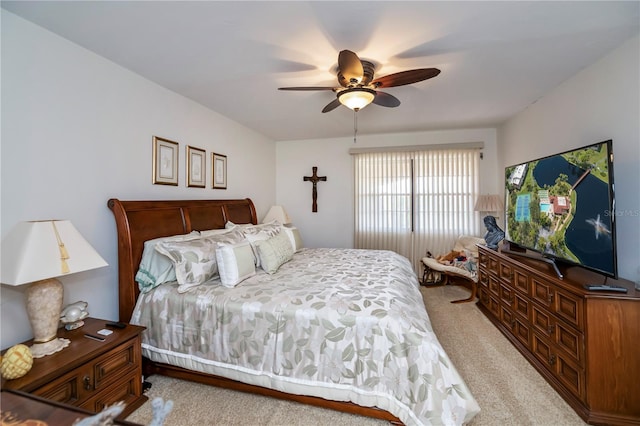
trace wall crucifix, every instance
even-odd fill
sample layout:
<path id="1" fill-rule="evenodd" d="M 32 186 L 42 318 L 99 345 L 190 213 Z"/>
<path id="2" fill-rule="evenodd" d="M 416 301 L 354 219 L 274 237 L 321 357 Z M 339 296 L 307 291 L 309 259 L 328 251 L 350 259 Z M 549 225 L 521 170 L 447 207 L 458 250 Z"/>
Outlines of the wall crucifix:
<path id="1" fill-rule="evenodd" d="M 314 166 L 312 169 L 312 176 L 304 176 L 303 179 L 305 181 L 311 181 L 313 185 L 312 198 L 312 212 L 317 212 L 317 183 L 320 181 L 327 181 L 327 176 L 317 176 L 317 170 L 318 168 Z"/>

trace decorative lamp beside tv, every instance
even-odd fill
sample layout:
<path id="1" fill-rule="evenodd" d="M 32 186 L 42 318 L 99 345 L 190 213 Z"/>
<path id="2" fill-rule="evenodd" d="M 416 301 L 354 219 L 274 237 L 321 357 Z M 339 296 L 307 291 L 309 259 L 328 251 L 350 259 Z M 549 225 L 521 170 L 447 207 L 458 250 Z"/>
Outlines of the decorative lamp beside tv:
<path id="1" fill-rule="evenodd" d="M 30 284 L 26 294 L 27 312 L 34 336 L 34 343 L 30 348 L 34 358 L 38 358 L 58 352 L 70 344 L 69 340 L 58 338 L 57 333 L 63 301 L 63 287 L 57 277 L 107 266 L 104 260 L 81 235 L 69 221 L 65 220 L 37 221 L 21 222 L 12 229 L 2 241 L 1 277 L 0 281 L 4 284 L 15 286 Z"/>
<path id="2" fill-rule="evenodd" d="M 496 194 L 487 194 L 478 196 L 473 210 L 483 213 L 498 213 L 503 211 L 504 207 L 502 200 L 500 196 Z"/>

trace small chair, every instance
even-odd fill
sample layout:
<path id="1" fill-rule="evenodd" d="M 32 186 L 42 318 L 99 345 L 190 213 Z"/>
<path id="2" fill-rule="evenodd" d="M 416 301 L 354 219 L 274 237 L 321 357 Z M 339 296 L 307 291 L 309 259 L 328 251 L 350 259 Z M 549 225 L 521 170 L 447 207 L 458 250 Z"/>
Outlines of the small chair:
<path id="1" fill-rule="evenodd" d="M 461 278 L 471 283 L 471 293 L 470 298 L 452 301 L 451 303 L 457 303 L 470 302 L 475 300 L 477 292 L 477 269 L 478 251 L 477 244 L 484 244 L 485 240 L 483 238 L 468 236 L 459 236 L 454 245 L 452 251 L 465 252 L 466 256 L 466 261 L 455 261 L 450 264 L 445 264 L 441 263 L 428 252 L 426 257 L 421 258 L 424 267 L 423 280 L 423 284 L 427 283 L 429 278 L 439 274 L 444 278 L 438 284 L 448 285 L 450 277 Z"/>

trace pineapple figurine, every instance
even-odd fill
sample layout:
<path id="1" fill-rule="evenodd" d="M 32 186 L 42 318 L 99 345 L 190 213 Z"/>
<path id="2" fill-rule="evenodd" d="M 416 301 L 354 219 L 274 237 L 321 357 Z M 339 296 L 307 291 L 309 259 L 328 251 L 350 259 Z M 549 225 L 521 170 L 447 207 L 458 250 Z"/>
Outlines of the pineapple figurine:
<path id="1" fill-rule="evenodd" d="M 26 345 L 18 344 L 8 349 L 0 363 L 0 372 L 3 378 L 10 380 L 22 377 L 28 373 L 33 364 L 33 358 L 30 350 Z"/>

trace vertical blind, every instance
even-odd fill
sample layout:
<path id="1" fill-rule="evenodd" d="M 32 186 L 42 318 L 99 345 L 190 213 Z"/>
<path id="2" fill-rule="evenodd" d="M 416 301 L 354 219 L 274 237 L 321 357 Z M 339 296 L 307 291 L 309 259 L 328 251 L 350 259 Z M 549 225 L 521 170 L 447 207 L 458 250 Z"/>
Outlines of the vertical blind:
<path id="1" fill-rule="evenodd" d="M 437 149 L 430 150 L 391 152 L 367 152 L 354 154 L 355 198 L 355 248 L 362 248 L 391 250 L 407 257 L 418 274 L 421 269 L 420 260 L 428 250 L 435 254 L 448 252 L 459 235 L 479 235 L 479 215 L 474 210 L 474 204 L 479 192 L 479 151 L 475 149 Z"/>

